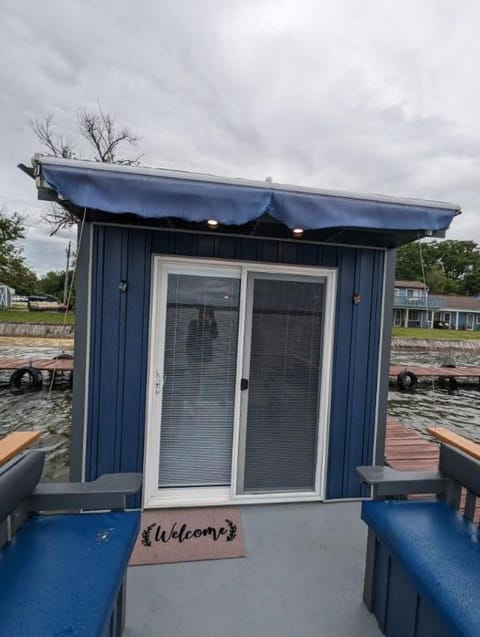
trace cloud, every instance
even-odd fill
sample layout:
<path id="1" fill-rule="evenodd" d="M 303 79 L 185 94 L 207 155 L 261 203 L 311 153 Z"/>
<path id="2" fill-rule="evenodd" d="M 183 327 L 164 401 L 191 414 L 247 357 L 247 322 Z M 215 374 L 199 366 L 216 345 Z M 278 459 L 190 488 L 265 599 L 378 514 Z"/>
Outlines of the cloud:
<path id="1" fill-rule="evenodd" d="M 72 233 L 70 237 L 58 236 L 51 237 L 37 226 L 33 225 L 29 227 L 24 244 L 24 254 L 27 266 L 33 267 L 38 274 L 42 275 L 50 271 L 61 271 L 66 269 L 66 251 L 70 240 L 74 246 L 75 244 L 76 233 Z"/>
<path id="2" fill-rule="evenodd" d="M 479 202 L 480 98 L 474 61 L 480 58 L 480 13 L 476 0 L 464 0 L 461 12 L 454 0 L 437 0 L 366 3 L 360 0 L 317 1 L 263 0 L 152 2 L 112 1 L 72 3 L 50 0 L 39 12 L 37 2 L 5 0 L 0 31 L 0 74 L 1 144 L 0 165 L 3 186 L 0 197 L 10 209 L 26 210 L 34 223 L 26 241 L 26 253 L 36 269 L 44 270 L 47 262 L 62 270 L 65 239 L 48 239 L 48 229 L 40 225 L 41 214 L 33 183 L 14 166 L 20 161 L 26 162 L 39 147 L 28 122 L 53 111 L 59 131 L 77 140 L 81 155 L 90 152 L 76 130 L 76 108 L 96 108 L 99 102 L 141 136 L 137 152 L 145 152 L 145 164 L 260 179 L 272 175 L 275 180 L 306 185 L 460 202 L 466 213 L 454 222 L 450 237 L 480 240 L 480 223 L 476 221 Z"/>

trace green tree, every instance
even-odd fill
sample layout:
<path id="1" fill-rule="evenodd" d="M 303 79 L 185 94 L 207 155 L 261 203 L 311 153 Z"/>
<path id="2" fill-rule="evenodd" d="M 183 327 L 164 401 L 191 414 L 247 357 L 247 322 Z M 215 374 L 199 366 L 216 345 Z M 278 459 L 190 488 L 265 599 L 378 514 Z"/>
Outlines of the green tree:
<path id="1" fill-rule="evenodd" d="M 18 213 L 8 214 L 4 205 L 0 210 L 0 282 L 14 288 L 18 294 L 30 294 L 34 292 L 37 280 L 36 274 L 25 265 L 21 249 L 16 242 L 20 239 L 23 239 L 25 230 L 22 217 Z"/>
<path id="2" fill-rule="evenodd" d="M 65 287 L 65 271 L 49 271 L 39 279 L 37 288 L 39 293 L 52 295 L 56 297 L 59 301 L 63 302 Z M 69 269 L 69 274 L 67 280 L 67 294 L 69 293 L 71 284 L 74 277 L 74 271 Z M 74 288 L 72 291 L 72 297 L 74 294 Z M 73 302 L 73 298 L 69 299 Z"/>
<path id="3" fill-rule="evenodd" d="M 436 257 L 436 261 L 441 267 L 447 278 L 453 281 L 462 282 L 468 274 L 476 268 L 480 267 L 480 253 L 477 244 L 473 241 L 451 241 L 435 241 L 430 244 L 429 248 Z"/>
<path id="4" fill-rule="evenodd" d="M 458 283 L 448 278 L 445 274 L 440 266 L 436 265 L 427 268 L 425 272 L 425 281 L 431 294 L 459 294 L 460 287 Z"/>
<path id="5" fill-rule="evenodd" d="M 23 258 L 19 258 L 17 259 L 11 259 L 7 272 L 4 277 L 0 272 L 0 279 L 7 285 L 15 290 L 16 294 L 24 296 L 28 296 L 35 293 L 37 284 L 37 276 L 35 272 L 23 264 Z"/>
<path id="6" fill-rule="evenodd" d="M 395 275 L 397 280 L 414 281 L 423 281 L 423 275 L 421 255 L 421 249 L 419 246 L 418 242 L 415 242 L 404 245 L 397 250 L 396 263 L 396 271 Z"/>
<path id="7" fill-rule="evenodd" d="M 466 274 L 463 280 L 462 290 L 464 295 L 471 296 L 477 296 L 480 292 L 480 268 L 476 267 L 471 271 Z"/>
<path id="8" fill-rule="evenodd" d="M 445 240 L 446 241 L 416 242 L 403 246 L 397 252 L 396 275 L 397 280 L 410 280 L 425 281 L 432 294 L 459 294 L 469 296 L 477 294 L 480 290 L 480 248 L 474 241 L 467 241 Z"/>
<path id="9" fill-rule="evenodd" d="M 0 249 L 4 252 L 10 246 L 12 242 L 18 239 L 24 238 L 24 232 L 25 230 L 22 219 L 18 213 L 8 214 L 5 206 L 3 205 L 0 209 Z"/>
<path id="10" fill-rule="evenodd" d="M 473 289 L 475 278 L 478 282 L 478 276 L 480 273 L 480 251 L 478 245 L 473 241 L 462 241 L 449 240 L 441 242 L 436 242 L 432 243 L 431 248 L 437 256 L 436 262 L 440 265 L 447 279 L 457 283 L 460 294 L 468 296 L 479 292 L 480 288 Z"/>

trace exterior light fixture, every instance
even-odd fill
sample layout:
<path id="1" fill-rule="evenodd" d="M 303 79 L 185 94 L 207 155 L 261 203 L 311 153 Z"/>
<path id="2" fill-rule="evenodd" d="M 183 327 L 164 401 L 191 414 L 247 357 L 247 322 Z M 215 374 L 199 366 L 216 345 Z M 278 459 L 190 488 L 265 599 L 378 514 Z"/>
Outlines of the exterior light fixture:
<path id="1" fill-rule="evenodd" d="M 218 227 L 218 221 L 214 219 L 209 219 L 207 222 L 207 223 L 210 228 L 214 228 Z"/>
<path id="2" fill-rule="evenodd" d="M 299 237 L 303 236 L 304 231 L 303 228 L 302 228 L 297 227 L 292 229 L 292 232 L 294 236 Z"/>

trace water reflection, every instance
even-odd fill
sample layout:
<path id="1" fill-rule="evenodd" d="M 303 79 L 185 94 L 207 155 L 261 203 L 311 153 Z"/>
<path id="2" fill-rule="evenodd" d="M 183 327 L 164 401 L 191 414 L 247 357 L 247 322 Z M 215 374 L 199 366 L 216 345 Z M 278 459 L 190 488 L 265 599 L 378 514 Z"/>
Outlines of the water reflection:
<path id="1" fill-rule="evenodd" d="M 480 397 L 478 389 L 466 389 L 462 387 L 450 394 L 446 389 L 438 387 L 431 389 L 425 386 L 418 386 L 413 392 L 390 391 L 388 398 L 388 414 L 397 421 L 421 433 L 429 426 L 443 426 L 469 439 L 480 442 L 480 420 L 478 409 Z"/>

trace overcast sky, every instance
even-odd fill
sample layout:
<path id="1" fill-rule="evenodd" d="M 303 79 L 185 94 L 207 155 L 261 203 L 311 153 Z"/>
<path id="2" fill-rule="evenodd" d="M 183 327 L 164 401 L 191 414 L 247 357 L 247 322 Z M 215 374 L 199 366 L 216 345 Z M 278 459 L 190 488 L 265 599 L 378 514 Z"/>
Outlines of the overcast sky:
<path id="1" fill-rule="evenodd" d="M 0 0 L 0 204 L 26 215 L 28 230 L 24 251 L 28 265 L 38 272 L 65 269 L 65 245 L 74 232 L 50 238 L 33 182 L 15 167 L 20 162 L 29 163 L 32 154 L 41 150 L 29 123 L 52 112 L 58 129 L 76 141 L 76 108 L 95 109 L 99 103 L 140 136 L 138 149 L 147 165 L 263 180 L 268 174 L 276 181 L 323 188 L 444 200 L 460 204 L 464 214 L 453 222 L 448 238 L 480 240 L 480 3 L 476 0 L 332 0 L 177 0 L 173 1 L 51 0 L 41 3 L 25 0 Z M 88 158 L 88 149 L 78 141 L 79 155 Z"/>

